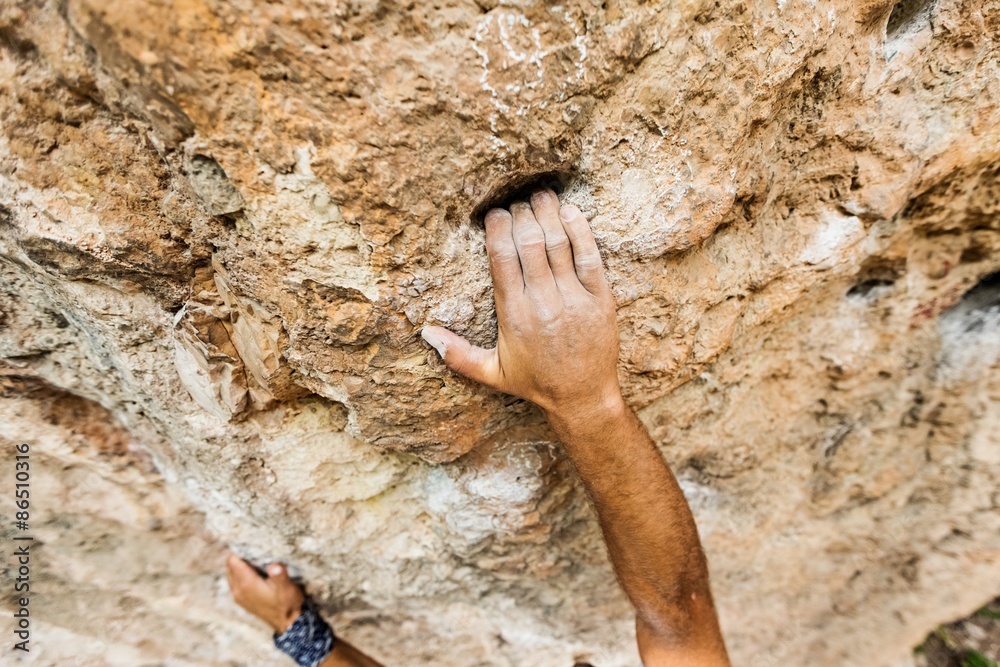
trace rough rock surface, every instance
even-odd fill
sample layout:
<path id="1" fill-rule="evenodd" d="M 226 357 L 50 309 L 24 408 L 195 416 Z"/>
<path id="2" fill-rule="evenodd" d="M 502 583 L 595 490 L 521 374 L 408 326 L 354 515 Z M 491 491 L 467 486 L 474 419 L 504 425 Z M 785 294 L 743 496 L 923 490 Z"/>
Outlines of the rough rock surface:
<path id="1" fill-rule="evenodd" d="M 255 558 L 286 558 L 299 569 L 342 632 L 396 665 L 635 665 L 630 611 L 612 576 L 592 514 L 567 462 L 531 406 L 476 387 L 448 372 L 417 336 L 422 324 L 442 324 L 487 345 L 496 327 L 478 213 L 514 188 L 551 178 L 592 217 L 620 308 L 623 387 L 681 478 L 701 526 L 726 635 L 737 665 L 893 665 L 936 624 L 970 612 L 1000 592 L 1000 5 L 997 0 L 706 0 L 665 3 L 636 0 L 414 0 L 409 3 L 215 0 L 2 0 L 0 8 L 0 316 L 5 462 L 13 442 L 31 442 L 37 455 L 36 522 L 42 557 L 35 664 L 283 664 L 266 648 L 266 637 L 228 602 L 220 574 L 223 544 Z"/>

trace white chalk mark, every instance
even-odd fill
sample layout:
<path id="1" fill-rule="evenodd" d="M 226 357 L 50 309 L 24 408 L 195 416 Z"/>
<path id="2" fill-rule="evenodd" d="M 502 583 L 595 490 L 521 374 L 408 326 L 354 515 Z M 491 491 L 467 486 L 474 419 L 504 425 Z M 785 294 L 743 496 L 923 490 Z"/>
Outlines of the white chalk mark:
<path id="1" fill-rule="evenodd" d="M 568 87 L 584 80 L 586 73 L 585 62 L 588 56 L 588 39 L 584 27 L 562 5 L 552 7 L 551 12 L 561 14 L 574 36 L 571 43 L 580 54 L 575 63 L 575 71 L 560 81 L 548 81 L 554 85 L 554 91 L 541 100 L 529 101 L 520 100 L 514 109 L 512 100 L 525 90 L 540 88 L 546 81 L 545 58 L 566 46 L 565 42 L 549 48 L 543 47 L 540 29 L 532 25 L 526 16 L 516 11 L 497 12 L 486 15 L 477 25 L 472 47 L 480 59 L 482 71 L 479 81 L 482 90 L 487 93 L 493 110 L 490 115 L 490 127 L 495 147 L 508 150 L 508 145 L 499 138 L 499 120 L 512 112 L 517 117 L 526 117 L 533 108 L 544 109 L 552 102 L 566 99 Z M 491 83 L 491 76 L 497 71 L 506 71 L 525 64 L 534 68 L 534 76 L 500 85 Z M 518 48 L 520 34 L 530 38 L 532 45 L 528 48 Z M 494 58 L 490 57 L 490 43 L 501 48 L 501 53 L 493 52 Z"/>

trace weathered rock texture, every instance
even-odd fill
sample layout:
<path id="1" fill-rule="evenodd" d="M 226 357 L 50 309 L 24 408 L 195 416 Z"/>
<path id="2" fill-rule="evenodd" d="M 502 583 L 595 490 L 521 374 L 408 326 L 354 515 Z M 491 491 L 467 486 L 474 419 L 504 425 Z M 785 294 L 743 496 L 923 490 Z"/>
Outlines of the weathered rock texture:
<path id="1" fill-rule="evenodd" d="M 515 186 L 554 177 L 593 220 L 620 307 L 623 386 L 682 480 L 701 525 L 727 638 L 738 665 L 889 665 L 938 623 L 970 611 L 1000 592 L 1000 203 L 1000 3 L 996 0 L 709 0 L 662 3 L 628 0 L 380 2 L 161 0 L 6 0 L 0 4 L 0 353 L 4 358 L 4 438 L 35 446 L 37 525 L 46 595 L 37 598 L 38 664 L 277 664 L 260 629 L 232 607 L 220 578 L 222 544 L 255 558 L 283 557 L 298 567 L 341 631 L 394 665 L 635 665 L 629 606 L 614 582 L 593 516 L 565 458 L 532 407 L 455 378 L 418 339 L 422 324 L 442 324 L 487 345 L 496 326 L 478 212 Z"/>

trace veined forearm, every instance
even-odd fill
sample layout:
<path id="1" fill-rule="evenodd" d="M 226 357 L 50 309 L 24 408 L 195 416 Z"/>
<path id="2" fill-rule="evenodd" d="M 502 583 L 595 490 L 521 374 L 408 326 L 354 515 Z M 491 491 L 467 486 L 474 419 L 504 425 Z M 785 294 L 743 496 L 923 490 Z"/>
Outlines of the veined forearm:
<path id="1" fill-rule="evenodd" d="M 644 427 L 632 411 L 621 403 L 574 415 L 549 415 L 552 426 L 563 442 L 593 501 L 616 573 L 643 621 L 657 632 L 682 638 L 707 610 L 714 617 L 709 589 L 707 570 L 693 518 L 679 486 Z"/>

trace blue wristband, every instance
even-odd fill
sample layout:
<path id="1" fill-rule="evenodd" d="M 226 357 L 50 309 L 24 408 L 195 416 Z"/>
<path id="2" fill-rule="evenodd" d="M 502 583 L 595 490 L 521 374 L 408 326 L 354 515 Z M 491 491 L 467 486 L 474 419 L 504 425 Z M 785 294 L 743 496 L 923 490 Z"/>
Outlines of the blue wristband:
<path id="1" fill-rule="evenodd" d="M 274 643 L 277 648 L 288 655 L 301 667 L 316 667 L 325 659 L 332 649 L 335 637 L 330 627 L 320 615 L 312 601 L 306 598 L 303 603 L 300 614 L 291 626 L 283 634 L 274 636 Z"/>

